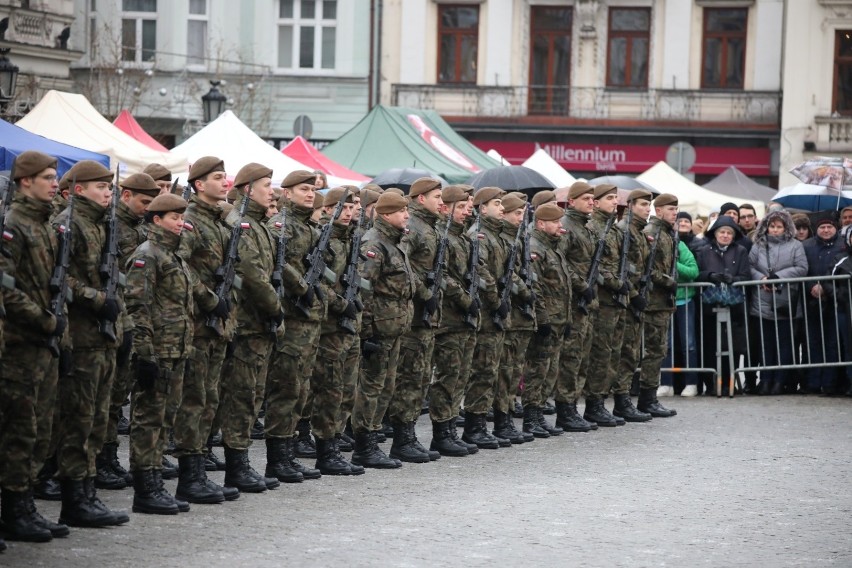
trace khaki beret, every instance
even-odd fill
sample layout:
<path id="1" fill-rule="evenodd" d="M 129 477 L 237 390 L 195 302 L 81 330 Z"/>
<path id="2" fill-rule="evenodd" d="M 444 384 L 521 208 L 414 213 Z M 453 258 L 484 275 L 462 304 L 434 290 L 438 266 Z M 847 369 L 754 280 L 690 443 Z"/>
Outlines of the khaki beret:
<path id="1" fill-rule="evenodd" d="M 543 190 L 535 194 L 532 198 L 531 203 L 533 207 L 537 208 L 543 204 L 555 201 L 555 193 L 551 190 Z"/>
<path id="2" fill-rule="evenodd" d="M 57 168 L 58 160 L 53 157 L 38 151 L 29 150 L 23 152 L 16 157 L 13 163 L 12 170 L 12 174 L 15 180 L 25 177 L 33 176 L 48 168 Z"/>
<path id="3" fill-rule="evenodd" d="M 324 207 L 333 207 L 337 205 L 341 198 L 345 190 L 349 190 L 345 202 L 348 203 L 354 203 L 355 196 L 358 189 L 352 186 L 342 186 L 333 188 L 327 191 L 322 201 Z"/>
<path id="4" fill-rule="evenodd" d="M 442 199 L 445 204 L 450 204 L 462 201 L 467 201 L 470 197 L 466 190 L 468 186 L 460 185 L 449 185 L 442 190 Z"/>
<path id="5" fill-rule="evenodd" d="M 652 200 L 653 196 L 651 192 L 647 190 L 643 189 L 635 189 L 629 193 L 627 200 L 629 202 L 639 199 Z"/>
<path id="6" fill-rule="evenodd" d="M 114 177 L 113 173 L 101 164 L 91 160 L 82 160 L 73 166 L 69 172 L 70 179 L 76 179 L 76 182 L 103 181 L 113 181 Z"/>
<path id="7" fill-rule="evenodd" d="M 605 196 L 612 193 L 617 193 L 617 188 L 614 184 L 605 183 L 604 184 L 600 184 L 594 187 L 594 199 L 600 199 Z"/>
<path id="8" fill-rule="evenodd" d="M 507 197 L 510 196 L 514 196 L 520 199 L 524 202 L 526 203 L 528 200 L 528 195 L 523 192 L 518 191 L 515 191 L 507 193 Z"/>
<path id="9" fill-rule="evenodd" d="M 61 177 L 58 183 L 58 190 L 61 191 L 68 190 L 70 185 L 71 180 L 70 173 L 70 169 Z"/>
<path id="10" fill-rule="evenodd" d="M 360 198 L 361 196 L 361 206 L 366 208 L 368 206 L 376 202 L 381 194 L 378 192 L 365 186 L 361 191 Z"/>
<path id="11" fill-rule="evenodd" d="M 145 167 L 142 173 L 149 174 L 155 181 L 172 181 L 172 176 L 171 171 L 166 168 L 162 165 L 157 163 L 152 163 Z"/>
<path id="12" fill-rule="evenodd" d="M 535 220 L 552 221 L 561 220 L 565 212 L 561 207 L 554 203 L 545 203 L 536 208 L 535 213 Z"/>
<path id="13" fill-rule="evenodd" d="M 523 207 L 527 203 L 521 199 L 514 195 L 509 194 L 502 199 L 502 204 L 504 208 L 504 212 L 507 213 L 511 212 Z"/>
<path id="14" fill-rule="evenodd" d="M 362 189 L 367 189 L 375 192 L 379 194 L 379 195 L 385 192 L 384 188 L 383 188 L 376 184 L 372 183 L 368 183 L 363 186 Z"/>
<path id="15" fill-rule="evenodd" d="M 404 196 L 388 191 L 379 197 L 376 203 L 375 210 L 380 214 L 391 214 L 401 210 L 408 206 L 408 201 Z"/>
<path id="16" fill-rule="evenodd" d="M 654 201 L 654 207 L 661 207 L 671 205 L 678 205 L 678 199 L 675 195 L 667 193 L 663 193 L 656 197 Z"/>
<path id="17" fill-rule="evenodd" d="M 190 168 L 188 180 L 191 183 L 215 171 L 225 171 L 224 161 L 218 157 L 206 156 L 195 161 Z"/>
<path id="18" fill-rule="evenodd" d="M 159 194 L 160 190 L 152 176 L 145 173 L 138 173 L 130 176 L 120 183 L 121 188 L 127 190 L 138 193 L 155 197 Z"/>
<path id="19" fill-rule="evenodd" d="M 273 191 L 273 198 L 276 202 L 278 200 L 282 197 L 283 193 L 283 190 L 279 188 L 273 188 L 272 193 Z"/>
<path id="20" fill-rule="evenodd" d="M 440 189 L 442 186 L 441 182 L 435 179 L 427 177 L 423 177 L 418 179 L 410 185 L 409 196 L 413 197 L 430 192 L 435 189 Z"/>
<path id="21" fill-rule="evenodd" d="M 460 185 L 469 196 L 473 196 L 476 190 L 473 186 L 466 184 L 460 184 Z"/>
<path id="22" fill-rule="evenodd" d="M 148 213 L 161 213 L 176 212 L 181 213 L 185 211 L 188 205 L 188 203 L 182 197 L 169 193 L 156 196 L 148 207 Z"/>
<path id="23" fill-rule="evenodd" d="M 392 193 L 400 196 L 404 196 L 405 194 L 402 189 L 394 187 L 390 187 L 385 190 L 385 193 Z"/>
<path id="24" fill-rule="evenodd" d="M 242 167 L 237 174 L 234 181 L 234 186 L 239 188 L 244 185 L 255 181 L 259 179 L 268 177 L 271 178 L 273 171 L 268 167 L 258 163 L 249 163 Z"/>
<path id="25" fill-rule="evenodd" d="M 322 195 L 319 194 L 315 196 L 313 204 L 313 210 L 315 211 L 324 207 L 324 199 Z"/>
<path id="26" fill-rule="evenodd" d="M 240 199 L 241 195 L 239 191 L 236 187 L 232 187 L 228 192 L 226 196 L 227 201 L 233 203 Z"/>
<path id="27" fill-rule="evenodd" d="M 305 170 L 296 170 L 289 173 L 284 179 L 281 185 L 282 188 L 290 188 L 303 183 L 308 183 L 313 185 L 318 174 Z"/>
<path id="28" fill-rule="evenodd" d="M 585 194 L 590 193 L 594 193 L 594 188 L 589 184 L 585 182 L 581 181 L 576 181 L 570 186 L 568 194 L 568 199 L 575 199 Z"/>
<path id="29" fill-rule="evenodd" d="M 474 194 L 474 200 L 473 205 L 478 206 L 487 203 L 492 200 L 496 199 L 500 199 L 506 194 L 502 189 L 495 187 L 484 187 L 477 190 Z"/>

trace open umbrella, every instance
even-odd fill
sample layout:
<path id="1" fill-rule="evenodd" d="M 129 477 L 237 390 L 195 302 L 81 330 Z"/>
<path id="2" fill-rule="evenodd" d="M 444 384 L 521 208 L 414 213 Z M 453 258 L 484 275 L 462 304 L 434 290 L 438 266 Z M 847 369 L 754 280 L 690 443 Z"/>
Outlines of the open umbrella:
<path id="1" fill-rule="evenodd" d="M 506 191 L 520 191 L 525 193 L 530 197 L 541 190 L 551 190 L 555 187 L 547 178 L 534 170 L 523 166 L 501 166 L 485 170 L 471 177 L 466 183 L 477 189 L 484 187 L 497 187 Z"/>
<path id="2" fill-rule="evenodd" d="M 618 188 L 618 204 L 626 207 L 629 194 L 634 190 L 639 189 L 643 189 L 651 192 L 654 198 L 661 193 L 648 184 L 637 179 L 623 175 L 615 175 L 613 176 L 601 176 L 590 180 L 586 182 L 593 186 L 607 183 L 614 185 Z"/>
<path id="3" fill-rule="evenodd" d="M 414 168 L 392 168 L 383 171 L 373 178 L 370 183 L 373 183 L 385 189 L 392 187 L 398 188 L 402 190 L 407 194 L 410 190 L 410 186 L 418 179 L 424 177 L 430 177 L 441 181 L 444 186 L 448 184 L 443 178 L 425 170 Z"/>
<path id="4" fill-rule="evenodd" d="M 789 208 L 807 211 L 819 211 L 829 209 L 838 209 L 852 205 L 852 191 L 839 191 L 820 185 L 800 183 L 795 185 L 780 189 L 772 201 Z"/>
<path id="5" fill-rule="evenodd" d="M 813 157 L 792 168 L 789 172 L 806 184 L 820 186 L 832 191 L 836 199 L 835 207 L 839 209 L 843 198 L 842 191 L 852 191 L 852 160 L 841 157 Z"/>

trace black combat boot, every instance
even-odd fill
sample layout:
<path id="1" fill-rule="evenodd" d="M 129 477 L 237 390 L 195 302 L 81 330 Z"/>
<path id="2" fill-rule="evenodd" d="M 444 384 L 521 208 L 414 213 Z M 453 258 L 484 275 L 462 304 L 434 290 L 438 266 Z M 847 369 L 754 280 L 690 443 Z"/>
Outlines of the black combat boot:
<path id="1" fill-rule="evenodd" d="M 250 432 L 250 439 L 264 439 L 265 435 L 265 428 L 263 423 L 258 417 L 254 423 Z"/>
<path id="2" fill-rule="evenodd" d="M 233 487 L 237 489 L 241 492 L 250 493 L 260 493 L 267 490 L 263 477 L 252 468 L 249 461 L 248 450 L 238 450 L 225 447 L 226 472 L 224 481 L 225 487 Z"/>
<path id="3" fill-rule="evenodd" d="M 467 411 L 465 419 L 465 426 L 462 438 L 465 442 L 477 445 L 481 449 L 498 449 L 500 446 L 497 438 L 488 433 L 485 414 L 475 414 Z"/>
<path id="4" fill-rule="evenodd" d="M 38 499 L 50 501 L 61 501 L 61 491 L 58 480 L 54 477 L 58 471 L 57 463 L 55 454 L 47 459 L 41 469 L 37 477 L 33 490 L 34 497 Z"/>
<path id="5" fill-rule="evenodd" d="M 479 449 L 475 444 L 469 443 L 461 439 L 458 434 L 457 416 L 449 421 L 448 430 L 450 437 L 455 444 L 466 449 L 468 454 L 472 455 L 478 453 Z"/>
<path id="6" fill-rule="evenodd" d="M 69 535 L 70 531 L 67 525 L 53 522 L 43 517 L 37 510 L 35 503 L 32 488 L 26 492 L 27 509 L 35 523 L 48 530 L 54 538 L 61 538 Z"/>
<path id="7" fill-rule="evenodd" d="M 8 539 L 29 542 L 47 542 L 52 540 L 53 536 L 50 530 L 39 523 L 29 510 L 28 501 L 28 492 L 14 492 L 3 488 L 0 506 L 0 528 Z"/>
<path id="8" fill-rule="evenodd" d="M 520 441 L 516 443 L 527 443 L 532 442 L 535 440 L 534 436 L 530 433 L 526 433 L 517 429 L 514 422 L 512 413 L 507 415 L 507 427 L 508 431 L 514 435 L 514 436 Z"/>
<path id="9" fill-rule="evenodd" d="M 116 474 L 111 467 L 111 463 L 110 448 L 105 445 L 101 452 L 96 456 L 96 467 L 95 486 L 100 489 L 117 490 L 125 489 L 127 485 L 125 478 Z"/>
<path id="10" fill-rule="evenodd" d="M 510 415 L 499 410 L 494 409 L 494 426 L 492 431 L 492 435 L 497 438 L 509 441 L 510 444 L 520 444 L 524 443 L 524 437 L 515 429 Z"/>
<path id="11" fill-rule="evenodd" d="M 185 513 L 190 511 L 190 506 L 189 502 L 175 497 L 169 493 L 165 487 L 162 475 L 162 471 L 154 468 L 153 473 L 156 485 L 158 490 L 164 497 L 173 501 L 181 513 Z"/>
<path id="12" fill-rule="evenodd" d="M 207 452 L 205 458 L 205 467 L 206 471 L 225 471 L 226 467 L 225 462 L 216 455 L 213 449 L 213 445 L 208 439 Z"/>
<path id="13" fill-rule="evenodd" d="M 167 515 L 175 515 L 179 513 L 178 506 L 174 500 L 160 492 L 158 486 L 154 470 L 136 470 L 133 472 L 134 478 L 134 495 L 132 508 L 133 512 L 137 513 Z"/>
<path id="14" fill-rule="evenodd" d="M 586 421 L 595 423 L 600 427 L 617 427 L 617 422 L 614 416 L 609 413 L 605 407 L 602 399 L 588 397 L 585 402 L 585 409 L 583 417 Z"/>
<path id="15" fill-rule="evenodd" d="M 83 485 L 85 492 L 90 504 L 98 508 L 111 514 L 115 525 L 120 525 L 129 522 L 129 516 L 124 510 L 114 511 L 109 509 L 99 498 L 97 494 L 97 490 L 94 483 L 94 477 L 88 477 L 83 480 Z"/>
<path id="16" fill-rule="evenodd" d="M 304 466 L 298 459 L 295 453 L 296 438 L 292 437 L 286 439 L 283 447 L 288 463 L 296 470 L 300 472 L 305 480 L 321 479 L 321 472 L 317 469 Z M 313 440 L 310 445 L 313 446 Z"/>
<path id="17" fill-rule="evenodd" d="M 168 480 L 177 479 L 179 475 L 178 466 L 176 465 L 168 459 L 164 455 L 162 459 L 162 463 L 161 474 L 164 479 Z"/>
<path id="18" fill-rule="evenodd" d="M 524 407 L 523 431 L 531 434 L 536 438 L 548 438 L 552 435 L 541 426 L 538 417 L 539 408 L 531 405 Z"/>
<path id="19" fill-rule="evenodd" d="M 591 424 L 582 418 L 578 412 L 576 402 L 564 403 L 556 401 L 556 406 L 557 416 L 556 421 L 556 425 L 560 427 L 567 432 L 587 432 L 591 430 Z"/>
<path id="20" fill-rule="evenodd" d="M 354 440 L 349 439 L 349 437 L 341 433 L 335 434 L 336 444 L 339 451 L 348 453 L 353 451 L 353 444 Z"/>
<path id="21" fill-rule="evenodd" d="M 130 431 L 130 422 L 128 418 L 124 416 L 123 408 L 119 408 L 118 412 L 117 429 L 117 435 L 128 436 Z"/>
<path id="22" fill-rule="evenodd" d="M 98 503 L 91 502 L 88 496 L 84 480 L 74 480 L 64 479 L 60 481 L 62 503 L 59 522 L 68 526 L 83 527 L 105 527 L 120 524 L 115 514 Z"/>
<path id="23" fill-rule="evenodd" d="M 650 388 L 641 388 L 637 405 L 638 410 L 649 414 L 655 418 L 673 417 L 677 414 L 676 410 L 666 408 L 657 400 L 656 391 L 656 387 Z"/>
<path id="24" fill-rule="evenodd" d="M 336 439 L 333 438 L 325 440 L 317 437 L 315 441 L 318 456 L 315 466 L 323 475 L 349 475 L 358 474 L 353 471 L 350 463 L 343 458 L 336 446 Z M 356 466 L 362 475 L 364 471 L 360 466 Z"/>
<path id="25" fill-rule="evenodd" d="M 392 439 L 394 435 L 394 427 L 388 415 L 384 414 L 382 421 L 381 430 L 386 439 Z"/>
<path id="26" fill-rule="evenodd" d="M 415 463 L 429 463 L 429 454 L 420 452 L 413 444 L 414 438 L 406 425 L 401 422 L 393 422 L 393 442 L 390 451 L 390 457 L 404 462 Z"/>
<path id="27" fill-rule="evenodd" d="M 621 417 L 628 422 L 646 422 L 652 420 L 652 415 L 638 411 L 633 404 L 629 394 L 615 394 L 614 396 L 615 406 L 612 414 L 617 417 Z"/>
<path id="28" fill-rule="evenodd" d="M 470 455 L 466 447 L 456 444 L 450 434 L 450 427 L 455 431 L 455 427 L 451 425 L 450 421 L 440 422 L 433 421 L 433 438 L 429 448 L 434 451 L 438 451 L 442 456 L 461 457 Z"/>
<path id="29" fill-rule="evenodd" d="M 176 499 L 199 504 L 216 504 L 224 502 L 225 498 L 222 492 L 213 489 L 206 484 L 206 471 L 204 467 L 204 458 L 203 454 L 179 456 L 180 473 L 175 495 Z"/>
<path id="30" fill-rule="evenodd" d="M 114 474 L 124 479 L 128 487 L 132 485 L 132 476 L 121 464 L 117 455 L 119 444 L 118 442 L 106 442 L 101 453 L 107 455 L 109 462 L 109 467 Z"/>
<path id="31" fill-rule="evenodd" d="M 355 440 L 355 447 L 352 458 L 352 463 L 368 468 L 389 469 L 395 469 L 401 467 L 401 463 L 388 457 L 376 444 L 374 433 L 361 431 L 356 433 Z"/>
<path id="32" fill-rule="evenodd" d="M 429 456 L 430 461 L 435 461 L 440 459 L 440 453 L 434 450 L 430 450 L 425 448 L 418 439 L 416 433 L 416 421 L 412 421 L 407 424 L 409 431 L 410 435 L 413 439 L 413 443 L 414 447 L 422 453 L 424 453 Z"/>
<path id="33" fill-rule="evenodd" d="M 556 409 L 554 405 L 548 401 L 546 401 L 544 405 L 541 408 L 543 416 L 544 415 L 552 415 L 556 414 Z"/>
<path id="34" fill-rule="evenodd" d="M 465 418 L 466 414 L 464 410 L 465 409 L 460 409 L 459 414 L 455 419 L 455 426 L 458 428 L 464 428 L 465 424 Z"/>
<path id="35" fill-rule="evenodd" d="M 281 438 L 266 438 L 267 456 L 267 463 L 265 473 L 265 477 L 273 477 L 285 483 L 297 483 L 304 481 L 304 476 L 298 471 L 293 466 L 287 459 L 287 453 L 284 449 L 287 440 Z"/>
<path id="36" fill-rule="evenodd" d="M 310 420 L 306 419 L 300 419 L 297 424 L 297 430 L 298 434 L 295 440 L 294 450 L 297 457 L 316 458 L 317 456 L 317 450 L 311 435 L 311 431 Z"/>
<path id="37" fill-rule="evenodd" d="M 545 430 L 552 436 L 559 436 L 564 432 L 563 429 L 556 425 L 552 426 L 548 423 L 544 416 L 544 408 L 539 408 L 537 415 L 538 421 L 540 426 Z M 554 409 L 555 414 L 555 406 Z"/>

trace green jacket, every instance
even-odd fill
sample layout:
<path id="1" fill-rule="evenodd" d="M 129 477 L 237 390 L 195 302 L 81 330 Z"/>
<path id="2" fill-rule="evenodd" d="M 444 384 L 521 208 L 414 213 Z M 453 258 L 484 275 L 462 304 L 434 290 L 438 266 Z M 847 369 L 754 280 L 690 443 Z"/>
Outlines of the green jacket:
<path id="1" fill-rule="evenodd" d="M 687 245 L 683 242 L 679 240 L 679 253 L 677 265 L 677 281 L 680 283 L 689 283 L 695 281 L 699 273 L 699 268 L 696 260 L 693 254 Z M 682 305 L 696 294 L 696 289 L 691 287 L 679 287 L 676 296 L 676 305 Z"/>

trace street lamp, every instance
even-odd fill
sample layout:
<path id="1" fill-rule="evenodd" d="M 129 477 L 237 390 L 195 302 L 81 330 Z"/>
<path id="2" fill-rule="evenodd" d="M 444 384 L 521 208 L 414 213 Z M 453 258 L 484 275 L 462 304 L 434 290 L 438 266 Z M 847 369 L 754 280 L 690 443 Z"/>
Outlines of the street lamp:
<path id="1" fill-rule="evenodd" d="M 210 122 L 218 117 L 225 109 L 227 98 L 218 88 L 221 82 L 217 80 L 216 81 L 210 80 L 211 88 L 206 94 L 201 97 L 202 101 L 203 115 L 205 124 Z"/>
<path id="2" fill-rule="evenodd" d="M 10 61 L 6 56 L 10 50 L 9 48 L 0 48 L 0 104 L 6 104 L 14 98 L 19 68 Z"/>

